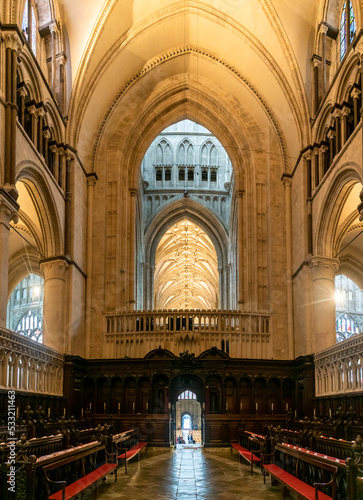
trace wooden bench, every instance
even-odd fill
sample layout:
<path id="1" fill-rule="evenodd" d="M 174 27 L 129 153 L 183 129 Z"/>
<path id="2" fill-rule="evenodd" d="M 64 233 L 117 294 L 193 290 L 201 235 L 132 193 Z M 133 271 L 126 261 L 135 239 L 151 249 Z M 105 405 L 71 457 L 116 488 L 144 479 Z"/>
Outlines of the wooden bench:
<path id="1" fill-rule="evenodd" d="M 257 454 L 254 453 L 259 453 L 261 452 L 260 448 L 259 450 L 249 450 L 236 443 L 231 443 L 231 454 L 233 449 L 234 449 L 238 452 L 239 462 L 241 459 L 241 457 L 250 465 L 251 469 L 251 477 L 253 474 L 253 465 L 256 464 L 261 464 L 261 458 L 255 455 Z"/>
<path id="2" fill-rule="evenodd" d="M 286 498 L 287 490 L 296 494 L 298 498 L 309 500 L 336 500 L 336 477 L 338 470 L 338 465 L 339 459 L 325 460 L 321 460 L 317 453 L 312 452 L 293 446 L 285 444 L 276 444 L 274 453 L 268 454 L 262 454 L 262 470 L 265 483 L 266 472 L 273 478 L 282 485 L 283 498 Z M 313 472 L 314 468 L 319 471 L 320 477 L 324 475 L 321 470 L 325 471 L 330 475 L 330 480 L 325 482 L 315 482 Z M 286 468 L 291 468 L 293 461 L 282 463 L 283 457 L 289 457 L 295 460 L 294 474 L 287 471 Z M 298 477 L 300 473 L 304 476 L 303 479 L 309 478 L 313 481 L 313 485 L 310 485 L 306 482 Z M 319 491 L 325 488 L 331 488 L 331 496 L 321 491 Z M 276 464 L 276 453 L 280 463 L 284 467 Z M 268 457 L 272 457 L 272 463 L 267 463 Z M 336 464 L 331 460 L 336 460 Z"/>
<path id="3" fill-rule="evenodd" d="M 117 460 L 124 460 L 125 468 L 125 473 L 127 476 L 127 462 L 132 459 L 136 454 L 138 458 L 138 462 L 140 459 L 140 452 L 145 448 L 146 450 L 147 442 L 142 441 L 140 442 L 130 449 L 124 448 L 122 448 L 116 445 L 117 450 L 119 451 L 123 451 L 124 452 L 117 456 Z"/>
<path id="4" fill-rule="evenodd" d="M 77 497 L 81 493 L 89 489 L 94 489 L 95 493 L 95 498 L 97 498 L 97 485 L 99 481 L 103 479 L 113 471 L 115 476 L 115 481 L 117 481 L 117 469 L 116 454 L 111 454 L 106 451 L 105 445 L 95 442 L 88 445 L 79 446 L 79 447 L 43 457 L 37 461 L 41 464 L 46 482 L 46 500 L 70 500 Z M 68 485 L 66 480 L 56 480 L 48 478 L 51 471 L 56 471 L 56 476 L 59 477 L 61 468 L 74 463 L 72 467 L 73 472 L 79 470 L 79 465 L 75 462 L 81 462 L 81 476 Z M 85 459 L 92 456 L 90 463 L 90 472 L 86 473 L 85 463 Z M 49 485 L 58 485 L 61 489 L 51 494 Z M 105 453 L 105 463 L 98 465 L 97 458 Z M 109 462 L 111 456 L 115 457 L 115 463 Z"/>

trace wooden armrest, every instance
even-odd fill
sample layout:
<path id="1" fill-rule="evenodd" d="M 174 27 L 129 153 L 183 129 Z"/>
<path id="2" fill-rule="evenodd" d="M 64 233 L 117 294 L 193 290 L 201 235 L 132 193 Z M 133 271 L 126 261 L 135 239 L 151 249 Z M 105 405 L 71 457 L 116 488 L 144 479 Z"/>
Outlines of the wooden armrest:
<path id="1" fill-rule="evenodd" d="M 43 470 L 45 477 L 47 481 L 46 485 L 47 499 L 48 500 L 49 498 L 49 487 L 48 483 L 61 485 L 62 489 L 62 499 L 64 500 L 65 498 L 65 488 L 67 483 L 65 480 L 59 481 L 54 481 L 48 478 L 47 473 Z"/>
<path id="2" fill-rule="evenodd" d="M 105 450 L 106 459 L 106 463 L 108 461 L 109 457 L 115 457 L 116 460 L 118 454 L 116 452 L 112 453 L 107 452 L 107 450 Z"/>

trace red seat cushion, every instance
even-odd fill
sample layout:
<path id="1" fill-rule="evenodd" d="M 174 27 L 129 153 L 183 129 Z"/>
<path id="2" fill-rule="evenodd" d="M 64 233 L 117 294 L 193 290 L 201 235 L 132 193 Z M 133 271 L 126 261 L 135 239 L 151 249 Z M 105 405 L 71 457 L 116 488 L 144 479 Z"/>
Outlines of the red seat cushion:
<path id="1" fill-rule="evenodd" d="M 142 449 L 147 445 L 147 442 L 140 442 L 132 448 L 126 452 L 126 459 L 128 460 L 132 458 L 134 456 Z M 124 453 L 118 456 L 118 460 L 125 459 L 125 453 Z"/>
<path id="2" fill-rule="evenodd" d="M 274 464 L 267 464 L 262 466 L 269 472 L 280 482 L 291 488 L 296 491 L 301 495 L 308 500 L 315 500 L 315 488 L 305 483 L 289 473 Z M 319 490 L 318 496 L 319 500 L 332 500 L 332 497 L 331 497 L 320 491 Z"/>
<path id="3" fill-rule="evenodd" d="M 247 450 L 245 451 L 240 451 L 239 453 L 245 458 L 250 461 L 251 461 L 251 452 Z M 261 462 L 261 459 L 255 455 L 253 453 L 252 457 L 252 461 L 255 462 Z"/>
<path id="4" fill-rule="evenodd" d="M 65 488 L 65 500 L 69 500 L 81 492 L 112 471 L 116 469 L 116 464 L 107 463 L 102 466 L 71 484 Z M 49 497 L 49 500 L 62 500 L 62 489 Z"/>

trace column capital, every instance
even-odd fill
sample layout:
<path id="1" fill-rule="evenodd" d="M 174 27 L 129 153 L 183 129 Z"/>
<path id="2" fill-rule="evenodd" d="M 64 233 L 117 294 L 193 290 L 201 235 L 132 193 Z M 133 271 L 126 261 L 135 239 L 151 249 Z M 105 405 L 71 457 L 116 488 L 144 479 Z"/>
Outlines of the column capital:
<path id="1" fill-rule="evenodd" d="M 54 21 L 53 23 L 49 25 L 49 29 L 52 35 L 53 34 L 58 33 L 59 29 L 58 26 L 57 21 Z"/>
<path id="2" fill-rule="evenodd" d="M 347 106 L 343 106 L 342 111 L 342 116 L 349 116 L 351 112 L 350 108 Z"/>
<path id="3" fill-rule="evenodd" d="M 330 140 L 334 140 L 336 135 L 335 131 L 333 130 L 329 130 L 327 134 L 328 139 Z"/>
<path id="4" fill-rule="evenodd" d="M 244 190 L 240 189 L 241 190 L 237 190 L 235 193 L 236 197 L 239 198 L 241 197 L 242 198 L 245 192 Z"/>
<path id="5" fill-rule="evenodd" d="M 94 174 L 88 174 L 87 177 L 87 185 L 91 187 L 94 187 L 96 184 L 98 180 L 96 173 L 92 173 Z"/>
<path id="6" fill-rule="evenodd" d="M 322 23 L 320 26 L 319 31 L 320 34 L 324 34 L 326 35 L 329 29 L 328 26 Z"/>
<path id="7" fill-rule="evenodd" d="M 335 108 L 332 114 L 332 116 L 335 120 L 337 118 L 341 118 L 342 113 L 341 110 L 336 108 L 336 110 Z"/>
<path id="8" fill-rule="evenodd" d="M 43 106 L 44 105 L 40 105 L 39 107 L 37 106 L 35 111 L 35 115 L 38 117 L 44 117 L 46 113 L 46 111 Z"/>
<path id="9" fill-rule="evenodd" d="M 17 93 L 22 97 L 26 97 L 27 93 L 27 89 L 25 85 L 22 85 L 17 88 Z"/>
<path id="10" fill-rule="evenodd" d="M 40 267 L 45 276 L 45 280 L 52 279 L 59 279 L 64 280 L 65 278 L 64 273 L 68 269 L 69 265 L 66 259 L 62 257 L 54 257 L 56 258 L 47 259 L 40 262 Z"/>
<path id="11" fill-rule="evenodd" d="M 19 205 L 13 198 L 13 197 L 9 195 L 7 191 L 3 189 L 0 189 L 0 223 L 8 227 L 11 221 L 17 223 L 18 219 L 18 215 Z"/>
<path id="12" fill-rule="evenodd" d="M 331 258 L 323 256 L 312 256 L 308 261 L 309 266 L 312 271 L 313 275 L 313 281 L 321 279 L 325 279 L 333 281 L 337 270 L 338 270 L 340 261 L 335 258 Z"/>
<path id="13" fill-rule="evenodd" d="M 49 148 L 51 152 L 56 154 L 57 156 L 59 153 L 58 146 L 55 144 L 51 144 L 49 147 Z"/>
<path id="14" fill-rule="evenodd" d="M 49 128 L 45 128 L 47 129 L 43 129 L 42 133 L 43 137 L 49 140 L 51 138 L 51 134 Z"/>
<path id="15" fill-rule="evenodd" d="M 361 91 L 357 88 L 355 86 L 351 92 L 351 97 L 354 99 L 358 99 L 361 93 Z"/>
<path id="16" fill-rule="evenodd" d="M 309 150 L 304 153 L 303 154 L 303 159 L 306 161 L 308 161 L 312 159 L 312 152 L 313 151 Z"/>
<path id="17" fill-rule="evenodd" d="M 292 185 L 292 179 L 291 175 L 287 174 L 283 174 L 282 177 L 282 181 L 285 188 L 293 186 Z"/>
<path id="18" fill-rule="evenodd" d="M 321 145 L 320 147 L 320 151 L 322 154 L 327 153 L 327 152 L 329 148 L 324 144 L 325 145 Z"/>
<path id="19" fill-rule="evenodd" d="M 138 189 L 134 188 L 129 188 L 129 190 L 131 197 L 136 197 L 138 193 Z"/>
<path id="20" fill-rule="evenodd" d="M 2 39 L 5 44 L 5 49 L 10 48 L 11 50 L 15 50 L 19 54 L 23 47 L 23 43 L 18 34 L 16 31 L 12 31 L 14 32 L 7 32 L 3 33 L 3 35 Z"/>
<path id="21" fill-rule="evenodd" d="M 359 220 L 362 221 L 363 221 L 363 189 L 362 189 L 359 196 L 360 196 L 361 203 L 357 207 L 360 214 Z"/>

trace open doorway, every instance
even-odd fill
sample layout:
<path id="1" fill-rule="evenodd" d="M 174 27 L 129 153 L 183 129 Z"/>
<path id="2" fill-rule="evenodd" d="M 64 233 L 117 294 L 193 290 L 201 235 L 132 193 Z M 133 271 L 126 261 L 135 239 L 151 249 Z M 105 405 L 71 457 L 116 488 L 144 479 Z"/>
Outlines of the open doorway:
<path id="1" fill-rule="evenodd" d="M 196 394 L 188 389 L 179 394 L 176 404 L 176 440 L 177 446 L 181 446 L 183 447 L 188 446 L 197 447 L 201 446 L 202 437 L 201 428 L 201 404 L 197 400 Z"/>

